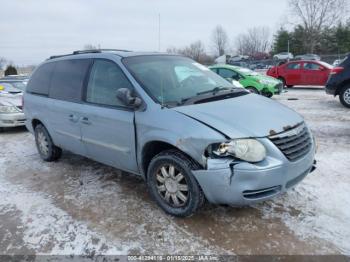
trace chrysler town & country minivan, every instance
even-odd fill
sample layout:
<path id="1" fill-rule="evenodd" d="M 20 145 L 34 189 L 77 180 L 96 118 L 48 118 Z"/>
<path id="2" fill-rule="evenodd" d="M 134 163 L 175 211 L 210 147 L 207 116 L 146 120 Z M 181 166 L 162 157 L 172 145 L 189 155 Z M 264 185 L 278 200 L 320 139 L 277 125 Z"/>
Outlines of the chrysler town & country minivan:
<path id="1" fill-rule="evenodd" d="M 236 87 L 207 68 L 186 57 L 157 53 L 143 53 L 113 50 L 93 50 L 89 51 L 77 51 L 72 54 L 52 57 L 40 65 L 31 76 L 24 97 L 24 106 L 27 128 L 34 134 L 38 151 L 44 161 L 54 161 L 60 157 L 63 149 L 143 177 L 153 198 L 164 211 L 175 216 L 189 216 L 201 207 L 206 200 L 212 203 L 238 206 L 247 205 L 272 198 L 284 192 L 298 183 L 314 169 L 315 143 L 310 130 L 300 115 L 279 103 Z"/>

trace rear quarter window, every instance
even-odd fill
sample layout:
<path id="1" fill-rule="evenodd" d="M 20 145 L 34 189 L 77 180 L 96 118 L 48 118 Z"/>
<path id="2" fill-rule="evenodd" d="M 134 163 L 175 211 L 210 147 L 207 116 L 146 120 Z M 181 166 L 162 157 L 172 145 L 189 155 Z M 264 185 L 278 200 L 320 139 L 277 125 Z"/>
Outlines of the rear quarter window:
<path id="1" fill-rule="evenodd" d="M 31 77 L 26 88 L 27 92 L 35 94 L 43 95 L 47 96 L 49 93 L 50 82 L 51 78 L 55 65 L 55 63 L 46 63 L 37 68 Z"/>
<path id="2" fill-rule="evenodd" d="M 56 62 L 56 66 L 52 78 L 50 92 L 49 94 L 50 98 L 74 102 L 80 102 L 82 98 L 82 91 L 85 78 L 90 65 L 92 61 L 91 59 L 74 59 L 70 60 L 64 60 Z"/>

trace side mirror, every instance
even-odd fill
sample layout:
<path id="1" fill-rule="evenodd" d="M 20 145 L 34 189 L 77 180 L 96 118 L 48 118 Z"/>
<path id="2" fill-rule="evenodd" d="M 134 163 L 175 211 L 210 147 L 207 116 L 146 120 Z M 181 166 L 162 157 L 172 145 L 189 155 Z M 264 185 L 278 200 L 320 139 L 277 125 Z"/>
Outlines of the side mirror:
<path id="1" fill-rule="evenodd" d="M 139 98 L 133 95 L 129 88 L 119 88 L 117 92 L 117 98 L 121 101 L 126 105 L 134 108 L 138 108 L 142 103 L 142 100 Z"/>

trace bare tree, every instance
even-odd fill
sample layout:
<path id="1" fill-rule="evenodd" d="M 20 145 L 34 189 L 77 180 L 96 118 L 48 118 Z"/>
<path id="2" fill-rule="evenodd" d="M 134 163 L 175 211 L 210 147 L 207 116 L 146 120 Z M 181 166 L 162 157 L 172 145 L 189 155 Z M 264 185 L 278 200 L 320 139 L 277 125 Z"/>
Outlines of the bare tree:
<path id="1" fill-rule="evenodd" d="M 7 65 L 7 60 L 5 58 L 1 57 L 0 58 L 0 68 L 1 70 L 6 63 Z"/>
<path id="2" fill-rule="evenodd" d="M 229 40 L 226 32 L 222 26 L 221 25 L 217 25 L 214 29 L 211 36 L 211 40 L 213 45 L 213 47 L 217 55 L 220 56 L 224 55 L 228 47 L 228 42 Z"/>
<path id="3" fill-rule="evenodd" d="M 87 44 L 85 45 L 84 46 L 84 50 L 96 50 L 100 49 L 100 44 L 99 44 L 96 46 L 91 44 Z"/>
<path id="4" fill-rule="evenodd" d="M 348 8 L 348 0 L 289 0 L 289 5 L 292 13 L 296 19 L 298 23 L 301 23 L 305 30 L 305 39 L 303 39 L 304 43 L 309 47 L 310 52 L 314 52 L 316 46 L 319 41 L 322 30 L 328 27 L 331 27 L 338 24 L 342 19 Z"/>
<path id="5" fill-rule="evenodd" d="M 236 39 L 236 43 L 235 44 L 237 51 L 238 54 L 245 55 L 253 56 L 259 53 L 266 53 L 269 51 L 270 45 L 270 35 L 269 28 L 265 27 L 255 27 L 247 30 L 247 32 L 238 36 Z"/>
<path id="6" fill-rule="evenodd" d="M 174 47 L 168 48 L 167 51 L 168 53 L 172 53 L 181 54 L 185 56 L 189 57 L 198 62 L 201 62 L 204 57 L 206 56 L 205 52 L 205 48 L 203 42 L 199 40 L 197 41 L 192 43 L 188 46 L 183 48 L 178 49 Z"/>

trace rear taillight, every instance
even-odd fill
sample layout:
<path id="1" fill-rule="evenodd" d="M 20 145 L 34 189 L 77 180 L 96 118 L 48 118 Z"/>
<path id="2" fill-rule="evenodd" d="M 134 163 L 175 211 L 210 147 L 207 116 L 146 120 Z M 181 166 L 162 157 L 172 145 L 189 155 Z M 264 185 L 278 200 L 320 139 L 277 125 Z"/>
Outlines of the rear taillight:
<path id="1" fill-rule="evenodd" d="M 332 75 L 334 75 L 342 72 L 344 69 L 343 67 L 336 67 L 332 69 L 330 73 Z"/>

